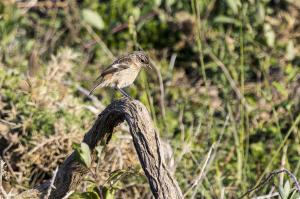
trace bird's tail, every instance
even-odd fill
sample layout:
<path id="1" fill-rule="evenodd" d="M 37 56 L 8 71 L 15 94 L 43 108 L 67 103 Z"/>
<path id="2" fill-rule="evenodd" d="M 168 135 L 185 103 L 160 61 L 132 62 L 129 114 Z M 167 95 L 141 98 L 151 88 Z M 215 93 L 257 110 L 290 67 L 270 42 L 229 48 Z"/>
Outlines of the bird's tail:
<path id="1" fill-rule="evenodd" d="M 98 77 L 97 78 L 94 82 L 94 84 L 91 90 L 90 91 L 89 95 L 91 95 L 96 88 L 102 83 L 103 78 L 101 75 Z"/>

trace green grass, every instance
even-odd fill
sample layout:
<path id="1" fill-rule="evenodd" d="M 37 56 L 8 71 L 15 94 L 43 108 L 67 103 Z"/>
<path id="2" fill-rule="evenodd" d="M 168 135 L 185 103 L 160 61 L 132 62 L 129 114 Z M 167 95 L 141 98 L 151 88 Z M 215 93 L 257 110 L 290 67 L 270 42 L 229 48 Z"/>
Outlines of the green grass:
<path id="1" fill-rule="evenodd" d="M 100 2 L 87 0 L 80 3 L 73 1 L 68 2 L 68 9 L 34 7 L 27 10 L 19 3 L 13 4 L 0 2 L 0 128 L 1 154 L 11 141 L 14 145 L 6 151 L 6 157 L 17 171 L 21 173 L 19 184 L 11 183 L 16 190 L 23 191 L 19 185 L 33 185 L 50 177 L 55 168 L 51 157 L 56 157 L 54 162 L 60 163 L 71 150 L 71 142 L 78 142 L 92 124 L 101 107 L 105 107 L 113 100 L 122 96 L 111 89 L 98 89 L 95 93 L 96 99 L 92 100 L 77 87 L 89 90 L 99 72 L 120 55 L 141 48 L 149 54 L 157 69 L 143 71 L 134 85 L 126 90 L 134 97 L 146 105 L 162 138 L 170 143 L 173 149 L 175 164 L 175 175 L 186 198 L 236 198 L 253 186 L 259 184 L 269 172 L 282 168 L 286 168 L 299 178 L 300 161 L 299 157 L 300 145 L 299 129 L 300 107 L 299 82 L 300 66 L 300 53 L 299 30 L 300 6 L 297 0 L 237 1 L 233 0 L 217 1 L 213 0 L 169 1 L 145 1 L 125 0 Z M 45 163 L 44 168 L 36 169 L 30 160 L 38 156 L 26 157 L 26 153 L 39 144 L 36 140 L 55 140 L 66 135 L 70 137 L 65 145 L 52 142 L 44 145 Z M 126 198 L 145 196 L 149 191 L 144 177 L 137 175 L 130 178 L 131 186 L 126 193 Z M 116 133 L 110 144 L 111 148 L 121 147 L 124 164 L 120 171 L 139 166 L 125 160 L 135 157 L 125 144 L 117 144 L 123 137 Z M 281 174 L 255 192 L 251 196 L 259 196 L 268 194 L 274 183 L 276 192 L 283 188 L 289 178 Z M 100 175 L 96 184 L 101 186 L 114 170 L 111 165 L 100 165 L 100 169 L 107 171 L 104 175 Z M 121 197 L 129 182 L 122 178 L 118 183 L 115 193 L 116 198 Z M 203 175 L 196 189 L 191 190 L 192 185 L 200 174 Z M 99 160 L 113 154 L 111 151 L 103 151 Z M 176 57 L 174 65 L 170 64 L 172 58 Z M 52 71 L 60 71 L 51 76 Z M 209 153 L 211 158 L 206 162 Z M 11 182 L 16 182 L 13 176 Z"/>

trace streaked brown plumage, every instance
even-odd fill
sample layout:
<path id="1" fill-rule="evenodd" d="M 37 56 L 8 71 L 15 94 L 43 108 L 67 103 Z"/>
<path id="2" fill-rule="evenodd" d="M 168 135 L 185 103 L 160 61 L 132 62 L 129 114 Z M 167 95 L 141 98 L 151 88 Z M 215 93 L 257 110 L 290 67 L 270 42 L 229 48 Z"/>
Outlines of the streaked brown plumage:
<path id="1" fill-rule="evenodd" d="M 142 51 L 135 51 L 127 55 L 123 56 L 116 60 L 104 70 L 96 80 L 94 86 L 90 92 L 90 94 L 98 87 L 111 87 L 117 89 L 124 95 L 127 97 L 129 97 L 127 93 L 121 89 L 132 84 L 136 78 L 140 71 L 142 67 L 150 67 L 149 59 L 147 55 Z"/>

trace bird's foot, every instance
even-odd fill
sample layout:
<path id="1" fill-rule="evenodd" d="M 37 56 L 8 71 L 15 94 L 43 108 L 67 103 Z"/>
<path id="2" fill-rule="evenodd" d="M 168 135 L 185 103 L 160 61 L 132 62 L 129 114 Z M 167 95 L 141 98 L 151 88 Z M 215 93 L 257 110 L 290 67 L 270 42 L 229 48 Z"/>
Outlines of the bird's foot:
<path id="1" fill-rule="evenodd" d="M 132 100 L 131 96 L 128 95 L 125 91 L 120 88 L 117 87 L 118 90 L 127 98 L 131 100 Z"/>

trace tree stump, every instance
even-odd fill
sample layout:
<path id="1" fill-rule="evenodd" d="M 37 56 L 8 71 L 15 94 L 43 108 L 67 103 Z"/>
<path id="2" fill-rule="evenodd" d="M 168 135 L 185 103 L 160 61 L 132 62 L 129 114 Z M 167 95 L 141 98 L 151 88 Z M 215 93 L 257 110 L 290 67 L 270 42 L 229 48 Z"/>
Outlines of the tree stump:
<path id="1" fill-rule="evenodd" d="M 131 100 L 127 98 L 123 98 L 113 102 L 99 115 L 91 129 L 86 134 L 83 140 L 90 148 L 92 157 L 95 156 L 95 147 L 101 142 L 109 139 L 115 127 L 124 121 L 128 123 L 138 157 L 142 167 L 150 185 L 151 190 L 155 198 L 166 199 L 181 199 L 183 196 L 177 182 L 166 167 L 162 153 L 159 137 L 154 127 L 149 113 L 144 105 L 140 102 L 136 100 Z M 70 191 L 75 189 L 83 178 L 88 173 L 88 169 L 82 164 L 75 159 L 75 152 L 73 152 L 62 164 L 59 168 L 54 182 L 55 190 L 53 188 L 49 198 L 53 199 L 62 198 Z M 38 188 L 21 193 L 18 198 L 24 198 L 28 197 L 33 198 L 40 198 L 46 195 L 50 182 L 38 186 Z"/>

